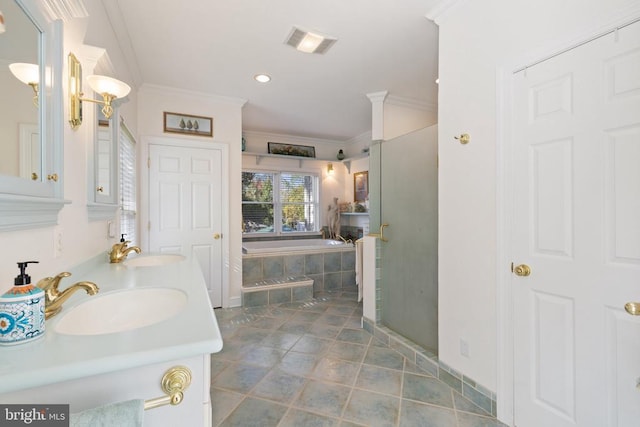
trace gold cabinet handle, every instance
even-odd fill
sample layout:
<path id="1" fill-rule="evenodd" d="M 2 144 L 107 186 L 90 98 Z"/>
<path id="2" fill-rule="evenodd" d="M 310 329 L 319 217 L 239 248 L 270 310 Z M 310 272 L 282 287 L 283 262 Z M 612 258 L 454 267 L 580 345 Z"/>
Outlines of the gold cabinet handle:
<path id="1" fill-rule="evenodd" d="M 638 316 L 640 316 L 640 302 L 627 302 L 624 307 L 627 312 L 631 315 Z"/>
<path id="2" fill-rule="evenodd" d="M 96 191 L 102 193 L 104 190 L 103 186 L 98 186 L 96 189 Z"/>
<path id="3" fill-rule="evenodd" d="M 47 176 L 47 180 L 56 182 L 58 181 L 58 177 L 57 173 L 53 173 L 55 174 L 48 174 Z"/>
<path id="4" fill-rule="evenodd" d="M 217 240 L 221 238 L 221 234 L 219 233 L 214 233 L 213 237 L 216 241 Z"/>
<path id="5" fill-rule="evenodd" d="M 31 179 L 35 181 L 38 180 L 39 177 L 37 173 L 33 172 L 32 171 L 31 178 Z"/>
<path id="6" fill-rule="evenodd" d="M 530 275 L 531 273 L 531 269 L 528 265 L 524 264 L 523 264 L 516 266 L 513 270 L 513 272 L 518 276 L 525 277 Z"/>

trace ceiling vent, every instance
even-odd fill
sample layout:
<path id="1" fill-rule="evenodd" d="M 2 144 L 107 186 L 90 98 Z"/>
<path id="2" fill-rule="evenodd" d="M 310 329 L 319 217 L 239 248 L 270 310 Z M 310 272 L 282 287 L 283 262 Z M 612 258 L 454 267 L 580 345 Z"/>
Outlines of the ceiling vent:
<path id="1" fill-rule="evenodd" d="M 303 30 L 297 27 L 293 27 L 290 33 L 286 39 L 285 43 L 304 53 L 309 53 L 324 54 L 338 39 L 324 35 Z"/>

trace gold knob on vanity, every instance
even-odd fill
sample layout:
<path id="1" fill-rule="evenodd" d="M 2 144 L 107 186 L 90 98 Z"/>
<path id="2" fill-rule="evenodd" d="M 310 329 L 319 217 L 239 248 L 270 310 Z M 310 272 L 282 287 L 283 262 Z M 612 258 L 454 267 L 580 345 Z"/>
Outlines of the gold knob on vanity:
<path id="1" fill-rule="evenodd" d="M 33 172 L 32 171 L 31 178 L 31 179 L 35 181 L 38 180 L 39 177 L 37 173 Z"/>
<path id="2" fill-rule="evenodd" d="M 96 191 L 101 193 L 105 191 L 104 190 L 103 186 L 98 186 L 96 189 Z"/>
<path id="3" fill-rule="evenodd" d="M 219 240 L 221 238 L 221 234 L 219 233 L 214 233 L 213 237 L 215 240 Z"/>
<path id="4" fill-rule="evenodd" d="M 513 272 L 518 276 L 525 277 L 530 275 L 531 273 L 531 269 L 528 265 L 524 264 L 522 264 L 515 267 L 514 266 Z"/>
<path id="5" fill-rule="evenodd" d="M 55 174 L 48 174 L 47 176 L 47 180 L 56 182 L 58 181 L 58 177 L 57 173 L 53 173 Z"/>

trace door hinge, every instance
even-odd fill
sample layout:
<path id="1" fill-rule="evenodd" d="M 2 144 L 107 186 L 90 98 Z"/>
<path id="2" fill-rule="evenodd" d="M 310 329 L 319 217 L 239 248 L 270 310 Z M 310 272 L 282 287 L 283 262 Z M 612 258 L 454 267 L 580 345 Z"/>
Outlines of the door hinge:
<path id="1" fill-rule="evenodd" d="M 512 274 L 514 271 L 514 264 L 512 261 L 510 267 Z"/>
<path id="2" fill-rule="evenodd" d="M 148 227 L 147 225 L 148 230 L 151 230 L 151 223 L 152 222 L 148 221 Z"/>
<path id="3" fill-rule="evenodd" d="M 147 162 L 147 167 L 150 168 L 150 157 L 148 157 Z"/>

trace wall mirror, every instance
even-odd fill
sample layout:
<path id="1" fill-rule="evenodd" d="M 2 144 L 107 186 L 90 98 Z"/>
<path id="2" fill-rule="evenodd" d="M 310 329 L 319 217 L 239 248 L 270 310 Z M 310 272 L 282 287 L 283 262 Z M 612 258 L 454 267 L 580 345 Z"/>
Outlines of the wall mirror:
<path id="1" fill-rule="evenodd" d="M 119 129 L 119 118 L 117 105 L 113 105 L 114 110 L 111 116 L 107 118 L 100 106 L 102 99 L 101 95 L 93 92 L 95 103 L 74 102 L 74 97 L 70 97 L 70 109 L 79 109 L 78 114 L 69 116 L 78 118 L 75 127 L 86 126 L 92 128 L 92 137 L 93 143 L 87 146 L 87 190 L 87 204 L 89 220 L 105 220 L 114 218 L 118 207 L 117 200 L 117 153 Z M 108 55 L 105 49 L 93 46 L 83 45 L 79 52 L 79 59 L 69 53 L 69 70 L 74 70 L 79 77 L 84 73 L 114 74 Z M 70 119 L 71 127 L 74 128 L 74 123 Z M 70 77 L 70 86 L 74 83 Z"/>
<path id="2" fill-rule="evenodd" d="M 0 208 L 4 212 L 0 219 L 0 231 L 51 225 L 57 223 L 57 214 L 64 204 L 62 180 L 63 165 L 62 60 L 62 23 L 58 20 L 51 20 L 42 9 L 42 3 L 35 0 L 0 0 L 0 8 L 4 16 L 4 32 L 0 33 L 0 79 L 4 93 L 0 100 Z M 28 68 L 26 64 L 32 65 L 36 70 L 31 77 L 20 77 L 20 68 Z M 10 69 L 9 64 L 18 64 Z"/>

